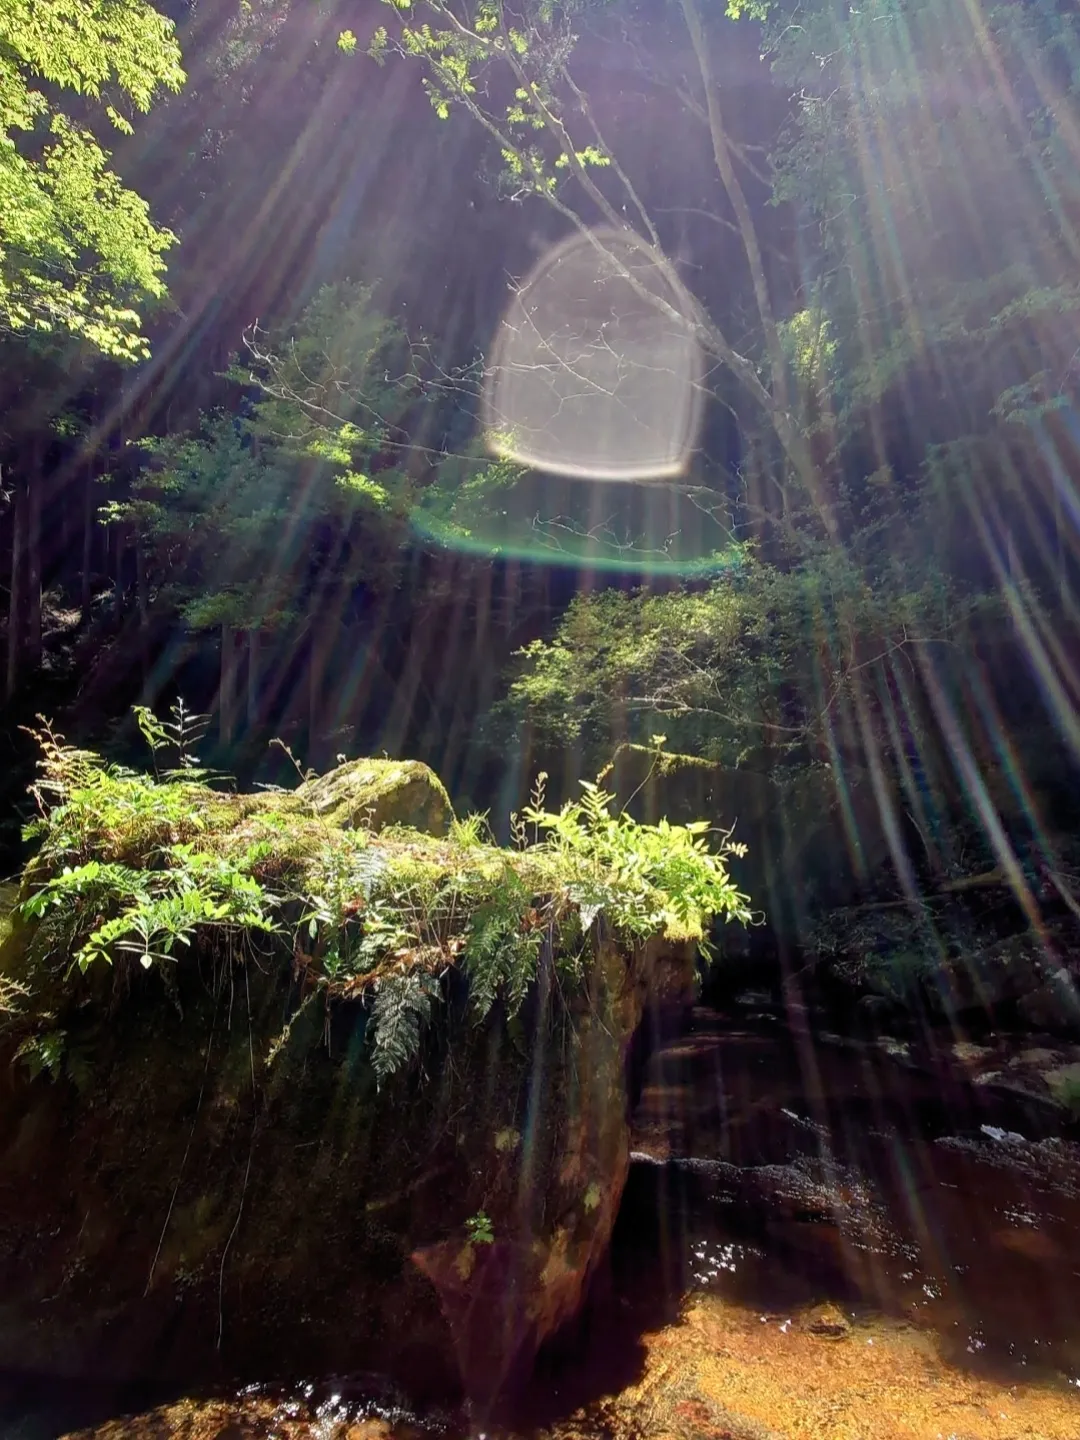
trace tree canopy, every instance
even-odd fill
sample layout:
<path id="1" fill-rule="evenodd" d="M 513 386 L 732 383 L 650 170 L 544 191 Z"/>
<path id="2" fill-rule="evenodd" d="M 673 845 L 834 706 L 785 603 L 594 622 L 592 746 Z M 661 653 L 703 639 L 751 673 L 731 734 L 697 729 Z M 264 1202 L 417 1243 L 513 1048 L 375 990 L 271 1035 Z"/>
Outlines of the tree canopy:
<path id="1" fill-rule="evenodd" d="M 933 752 L 937 774 L 1002 745 L 1003 721 L 977 722 L 985 662 L 1002 706 L 1026 703 L 1008 673 L 1036 673 L 1049 725 L 1078 752 L 1065 640 L 1079 579 L 1072 512 L 1076 449 L 1077 73 L 1080 21 L 1057 0 L 957 7 L 930 0 L 703 4 L 703 0 L 394 0 L 326 12 L 273 3 L 180 25 L 193 82 L 185 98 L 150 115 L 146 150 L 124 136 L 113 173 L 102 138 L 182 79 L 171 24 L 139 4 L 86 6 L 7 7 L 3 56 L 12 174 L 41 201 L 4 210 L 38 245 L 4 239 L 5 327 L 80 336 L 114 359 L 144 353 L 139 307 L 161 295 L 167 235 L 148 220 L 162 212 L 184 238 L 175 255 L 185 314 L 162 318 L 159 356 L 137 371 L 122 424 L 104 418 L 102 371 L 74 406 L 94 468 L 114 479 L 108 506 L 86 477 L 82 556 L 109 576 L 113 627 L 182 627 L 188 649 L 220 655 L 218 691 L 199 702 L 232 715 L 245 668 L 252 716 L 270 668 L 282 688 L 307 688 L 309 727 L 333 694 L 344 713 L 361 682 L 346 675 L 351 656 L 375 650 L 401 683 L 393 709 L 423 711 L 424 737 L 500 735 L 482 765 L 509 767 L 506 734 L 478 724 L 499 689 L 524 768 L 533 742 L 602 763 L 612 746 L 666 732 L 677 749 L 735 769 L 753 763 L 778 775 L 831 764 L 884 797 L 899 783 L 917 814 L 913 751 Z M 695 351 L 683 380 L 695 388 L 684 468 L 658 484 L 528 468 L 500 438 L 483 404 L 500 361 L 499 330 L 547 259 L 572 245 Z M 70 132 L 102 158 L 78 224 L 61 204 L 49 154 Z M 58 515 L 76 447 L 58 438 L 43 448 L 62 478 L 44 508 Z M 35 523 L 23 486 L 10 526 L 13 571 Z M 576 402 L 571 345 L 538 357 Z M 611 332 L 577 306 L 566 325 L 602 350 Z M 55 570 L 67 586 L 80 563 L 68 534 Z M 6 473 L 39 465 L 42 446 L 6 458 Z M 41 39 L 48 15 L 76 57 Z M 178 176 L 154 178 L 152 157 L 176 157 Z M 458 658 L 468 649 L 471 683 L 464 697 Z M 282 648 L 259 659 L 259 635 Z"/>
<path id="2" fill-rule="evenodd" d="M 0 327 L 17 332 L 58 332 L 76 336 L 105 355 L 132 361 L 148 353 L 138 308 L 165 295 L 163 255 L 176 237 L 152 224 L 147 203 L 115 174 L 99 134 L 103 129 L 130 136 L 134 115 L 147 111 L 161 90 L 178 90 L 184 79 L 173 23 L 141 0 L 4 0 L 0 7 Z"/>

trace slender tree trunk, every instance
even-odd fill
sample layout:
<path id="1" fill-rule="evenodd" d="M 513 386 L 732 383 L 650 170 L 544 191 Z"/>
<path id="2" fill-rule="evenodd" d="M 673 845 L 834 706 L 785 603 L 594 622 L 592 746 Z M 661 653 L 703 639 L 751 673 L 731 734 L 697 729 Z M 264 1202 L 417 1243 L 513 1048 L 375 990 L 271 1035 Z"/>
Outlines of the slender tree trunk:
<path id="1" fill-rule="evenodd" d="M 135 543 L 137 601 L 141 681 L 144 703 L 149 703 L 150 698 L 148 694 L 150 667 L 149 644 L 149 604 L 145 549 L 141 538 L 137 534 Z"/>
<path id="2" fill-rule="evenodd" d="M 256 730 L 259 721 L 260 659 L 260 629 L 254 628 L 248 632 L 247 708 L 247 725 L 249 730 Z"/>
<path id="3" fill-rule="evenodd" d="M 119 628 L 123 611 L 124 588 L 123 579 L 123 566 L 125 546 L 124 524 L 116 524 L 113 531 L 113 576 L 114 626 Z"/>
<path id="4" fill-rule="evenodd" d="M 296 691 L 298 677 L 304 674 L 306 644 L 304 634 L 295 634 L 284 637 L 278 632 L 271 653 L 271 663 L 266 671 L 265 684 L 260 674 L 260 714 L 280 728 L 287 729 L 299 716 L 299 701 Z"/>
<path id="5" fill-rule="evenodd" d="M 223 624 L 221 632 L 221 661 L 219 695 L 219 732 L 222 745 L 227 746 L 233 743 L 236 728 L 237 664 L 238 649 L 236 631 L 229 624 Z"/>
<path id="6" fill-rule="evenodd" d="M 320 761 L 319 747 L 317 739 L 323 708 L 325 670 L 328 652 L 328 640 L 326 628 L 315 619 L 312 625 L 308 672 L 308 765 L 317 769 Z"/>
<path id="7" fill-rule="evenodd" d="M 8 642 L 5 691 L 7 699 L 11 699 L 18 685 L 22 666 L 23 636 L 26 620 L 25 590 L 26 538 L 28 496 L 25 478 L 20 476 L 16 479 L 13 501 L 12 553 L 8 622 Z"/>
<path id="8" fill-rule="evenodd" d="M 26 572 L 27 585 L 26 608 L 26 671 L 32 675 L 40 668 L 42 657 L 42 585 L 41 525 L 43 480 L 40 463 L 35 456 L 28 482 Z"/>
<path id="9" fill-rule="evenodd" d="M 54 546 L 54 553 L 51 558 L 51 569 L 63 583 L 67 581 L 66 568 L 75 552 L 80 523 L 79 506 L 75 503 L 78 486 L 78 470 L 64 464 L 62 473 L 61 520 L 61 535 L 59 548 Z M 71 593 L 69 587 L 64 583 L 65 593 Z"/>
<path id="10" fill-rule="evenodd" d="M 92 465 L 88 463 L 85 468 L 83 494 L 82 539 L 80 588 L 80 608 L 83 626 L 88 624 L 92 599 L 91 586 L 91 574 L 93 559 L 94 517 L 93 495 L 94 479 Z"/>
<path id="11" fill-rule="evenodd" d="M 1066 524 L 1063 514 L 1061 490 L 1056 478 L 1052 475 L 1051 480 L 1052 487 L 1055 542 L 1055 553 L 1059 598 L 1064 616 L 1072 618 L 1073 607 L 1069 571 L 1068 549 L 1065 538 Z"/>

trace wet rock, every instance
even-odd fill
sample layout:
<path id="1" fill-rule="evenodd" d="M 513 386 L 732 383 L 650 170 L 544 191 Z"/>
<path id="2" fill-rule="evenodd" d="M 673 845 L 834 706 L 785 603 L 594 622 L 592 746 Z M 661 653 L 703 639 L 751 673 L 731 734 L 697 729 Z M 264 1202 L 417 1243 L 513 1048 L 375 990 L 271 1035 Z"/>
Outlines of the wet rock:
<path id="1" fill-rule="evenodd" d="M 822 1339 L 831 1340 L 845 1339 L 851 1335 L 853 1328 L 850 1320 L 844 1314 L 836 1304 L 826 1303 L 815 1308 L 803 1317 L 803 1325 L 808 1333 Z"/>
<path id="2" fill-rule="evenodd" d="M 911 1059 L 911 1046 L 909 1042 L 887 1035 L 881 1035 L 876 1043 L 883 1052 L 895 1060 L 905 1062 Z"/>
<path id="3" fill-rule="evenodd" d="M 1080 991 L 1069 966 L 1056 957 L 1074 953 L 1078 938 L 1074 921 L 1059 921 L 1042 935 L 1031 930 L 1002 938 L 993 943 L 965 950 L 963 954 L 945 961 L 935 981 L 942 1005 L 954 1014 L 977 1012 L 996 1017 L 1003 1007 L 1014 1006 L 1023 1024 L 1037 1031 L 1065 1034 L 1080 1033 Z"/>
<path id="4" fill-rule="evenodd" d="M 627 1176 L 630 1155 L 626 1076 L 628 1049 L 647 1005 L 689 988 L 693 950 L 686 946 L 677 958 L 669 947 L 654 944 L 641 948 L 628 971 L 626 954 L 606 940 L 595 955 L 589 1003 L 575 1005 L 573 1055 L 567 1056 L 568 1072 L 551 1062 L 543 1081 L 559 1095 L 555 1117 L 561 1126 L 559 1149 L 540 1170 L 525 1145 L 503 1152 L 515 1183 L 493 1218 L 494 1239 L 490 1243 L 463 1245 L 458 1236 L 416 1249 L 411 1258 L 435 1288 L 449 1327 L 468 1394 L 479 1402 L 490 1402 L 515 1381 L 515 1369 L 527 1369 L 541 1342 L 579 1310 L 594 1269 L 607 1248 Z M 525 1185 L 543 1187 L 543 1195 L 522 1196 Z M 535 1095 L 536 1118 L 542 1120 L 544 1103 Z M 500 1149 L 500 1133 L 494 1134 L 493 1147 Z"/>
<path id="5" fill-rule="evenodd" d="M 947 1136 L 933 1142 L 936 1149 L 959 1152 L 994 1170 L 1009 1173 L 1031 1182 L 1046 1195 L 1061 1196 L 1071 1200 L 1080 1199 L 1080 1144 L 1055 1138 L 1033 1142 L 1022 1135 L 992 1126 L 984 1126 L 979 1137 Z"/>
<path id="6" fill-rule="evenodd" d="M 1080 1112 L 1080 1063 L 1061 1064 L 1046 1066 L 1044 1061 L 1044 1066 L 1039 1072 L 1055 1100 L 1065 1108 L 1074 1114 Z"/>
<path id="7" fill-rule="evenodd" d="M 266 1061 L 290 1005 L 290 967 L 254 966 L 240 974 L 192 965 L 177 972 L 182 1015 L 159 1000 L 82 1016 L 79 1043 L 93 1059 L 85 1085 L 29 1083 L 22 1066 L 0 1065 L 0 1365 L 168 1382 L 217 1375 L 222 1365 L 256 1376 L 298 1366 L 347 1371 L 361 1360 L 440 1396 L 466 1390 L 481 1414 L 528 1372 L 538 1345 L 576 1311 L 610 1237 L 630 1162 L 626 1054 L 647 1007 L 693 985 L 694 946 L 653 943 L 628 952 L 607 941 L 599 945 L 576 993 L 537 983 L 514 1027 L 496 1010 L 482 1026 L 471 1022 L 452 986 L 444 997 L 445 1024 L 430 1025 L 418 1065 L 377 1085 L 363 1050 L 367 1011 L 361 1005 L 311 1006 L 298 1016 L 288 1045 L 271 1066 Z M 471 1225 L 482 1214 L 489 1238 Z"/>
<path id="8" fill-rule="evenodd" d="M 1074 978 L 1066 967 L 1060 965 L 1045 976 L 1044 982 L 1019 998 L 1017 1008 L 1024 1021 L 1035 1029 L 1070 1033 L 1080 1030 L 1080 995 Z"/>
<path id="9" fill-rule="evenodd" d="M 953 1057 L 964 1066 L 975 1066 L 995 1054 L 993 1047 L 980 1045 L 967 1041 L 956 1041 L 951 1048 Z"/>
<path id="10" fill-rule="evenodd" d="M 401 1440 L 430 1440 L 448 1429 L 444 1416 L 419 1417 L 396 1405 L 383 1415 L 374 1396 L 349 1399 L 338 1395 L 315 1395 L 313 1386 L 306 1385 L 295 1391 L 276 1394 L 242 1393 L 231 1398 L 184 1399 L 141 1413 L 111 1420 L 97 1426 L 72 1432 L 64 1440 L 269 1440 Z"/>
<path id="11" fill-rule="evenodd" d="M 1004 938 L 992 944 L 969 950 L 942 963 L 940 977 L 940 987 L 944 1003 L 955 1012 L 978 1011 L 992 1012 L 1006 1002 L 1037 990 L 1043 983 L 1047 968 L 1047 958 L 1041 941 L 1032 931 Z"/>
<path id="12" fill-rule="evenodd" d="M 761 1011 L 768 1012 L 774 1004 L 774 998 L 769 992 L 763 991 L 745 990 L 735 996 L 733 1002 L 735 1006 L 752 1011 Z"/>
<path id="13" fill-rule="evenodd" d="M 1053 1036 L 1038 1037 L 1044 1043 L 1035 1043 L 1005 1034 L 997 1034 L 986 1045 L 958 1040 L 948 1051 L 967 1082 L 981 1090 L 1011 1097 L 1014 1104 L 1026 1106 L 1028 1123 L 1045 1132 L 1048 1125 L 1055 1129 L 1060 1125 L 1062 1111 L 1074 1116 L 1080 1112 L 1080 1046 L 1067 1044 Z"/>

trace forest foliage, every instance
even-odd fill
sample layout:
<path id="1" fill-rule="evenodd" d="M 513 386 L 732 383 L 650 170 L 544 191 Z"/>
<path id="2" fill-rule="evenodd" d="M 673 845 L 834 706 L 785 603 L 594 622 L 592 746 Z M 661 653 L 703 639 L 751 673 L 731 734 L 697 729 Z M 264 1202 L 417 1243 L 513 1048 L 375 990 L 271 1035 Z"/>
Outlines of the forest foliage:
<path id="1" fill-rule="evenodd" d="M 402 423 L 416 399 L 408 347 L 400 328 L 378 312 L 366 287 L 344 283 L 322 289 L 289 333 L 252 335 L 247 364 L 234 372 L 252 393 L 240 414 L 224 410 L 205 416 L 198 433 L 149 438 L 141 446 L 146 458 L 128 495 L 103 507 L 107 522 L 128 524 L 142 539 L 149 568 L 147 582 L 162 605 L 173 606 L 193 629 L 213 629 L 225 624 L 243 631 L 297 622 L 313 591 L 372 580 L 389 561 L 409 506 Z M 330 538 L 330 557 L 319 542 L 320 527 Z"/>
<path id="2" fill-rule="evenodd" d="M 143 0 L 5 0 L 0 9 L 0 330 L 74 335 L 108 357 L 131 361 L 149 356 L 140 310 L 165 295 L 163 255 L 177 237 L 153 224 L 146 201 L 118 176 L 99 137 L 104 129 L 121 136 L 133 134 L 133 118 L 148 109 L 162 91 L 176 91 L 185 80 L 173 23 Z"/>
<path id="3" fill-rule="evenodd" d="M 169 723 L 144 712 L 139 720 L 157 755 L 169 745 L 179 763 L 154 775 L 107 763 L 97 754 L 68 745 L 47 726 L 37 732 L 42 756 L 34 792 L 40 812 L 28 831 L 37 851 L 24 876 L 19 914 L 29 928 L 9 941 L 4 955 L 5 1003 L 25 1032 L 22 1052 L 55 1071 L 61 1064 L 63 1036 L 55 1017 L 79 1002 L 79 976 L 103 965 L 156 970 L 179 1005 L 178 966 L 208 955 L 227 965 L 270 956 L 300 976 L 300 1007 L 356 1001 L 368 1007 L 372 1062 L 380 1077 L 411 1061 L 449 970 L 465 974 L 474 1019 L 483 1021 L 497 1001 L 512 1021 L 542 966 L 550 967 L 569 995 L 586 985 L 594 948 L 606 935 L 630 950 L 653 937 L 707 947 L 713 919 L 749 922 L 751 908 L 727 868 L 746 848 L 705 822 L 639 825 L 596 782 L 555 811 L 545 808 L 543 775 L 514 825 L 515 848 L 497 848 L 480 816 L 455 824 L 444 842 L 399 825 L 381 833 L 329 823 L 299 796 L 280 790 L 245 796 L 210 787 L 190 748 L 201 726 L 181 709 Z"/>
<path id="4" fill-rule="evenodd" d="M 131 0 L 12 2 L 0 7 L 0 101 L 5 119 L 0 274 L 8 394 L 24 394 L 30 331 L 101 351 L 89 382 L 62 349 L 32 373 L 51 376 L 47 414 L 7 428 L 0 460 L 16 501 L 0 518 L 11 556 L 8 645 L 39 663 L 43 576 L 79 595 L 82 629 L 104 648 L 138 651 L 143 703 L 171 687 L 179 634 L 218 672 L 206 697 L 223 754 L 236 739 L 244 676 L 249 728 L 265 723 L 270 691 L 305 692 L 309 742 L 325 712 L 348 721 L 361 685 L 342 658 L 364 648 L 363 683 L 427 708 L 411 735 L 479 738 L 481 713 L 502 690 L 493 769 L 527 771 L 531 745 L 595 761 L 662 728 L 679 750 L 737 770 L 752 760 L 771 774 L 831 765 L 842 811 L 853 788 L 871 786 L 890 838 L 893 885 L 934 864 L 940 833 L 977 819 L 1003 868 L 1012 839 L 991 817 L 1003 794 L 978 768 L 1008 753 L 1023 672 L 1043 697 L 1040 725 L 1078 753 L 1067 635 L 1075 621 L 1076 360 L 1080 20 L 1059 0 L 955 6 L 932 0 L 641 5 L 628 0 L 387 0 L 377 15 L 254 5 L 211 34 Z M 477 402 L 503 293 L 549 243 L 629 230 L 688 306 L 666 318 L 690 329 L 704 357 L 704 431 L 682 479 L 611 502 L 602 486 L 557 487 L 487 453 Z M 198 238 L 209 216 L 228 213 L 253 167 L 264 188 L 236 254 L 284 249 L 251 283 L 274 302 L 210 331 L 216 292 Z M 480 620 L 495 611 L 495 565 L 606 554 L 643 582 L 634 592 L 576 572 L 577 597 L 508 616 L 496 642 Z M 177 36 L 192 43 L 197 114 L 168 98 L 147 119 L 184 135 L 183 185 L 153 187 L 142 155 L 143 200 L 101 139 L 182 83 Z M 144 356 L 142 311 L 162 293 L 169 236 L 149 216 L 175 212 L 180 244 L 170 252 L 192 316 L 158 316 L 159 355 L 137 369 L 132 402 L 115 402 L 113 361 Z M 346 165 L 338 139 L 361 128 L 385 145 L 387 173 L 413 206 L 395 231 Z M 720 537 L 691 577 L 669 565 L 672 533 L 698 528 Z M 414 232 L 426 231 L 429 275 L 389 274 Z M 311 207 L 308 241 L 289 252 L 291 213 Z M 432 185 L 450 173 L 455 208 L 433 214 Z M 413 316 L 418 295 L 446 326 L 432 335 Z M 88 575 L 101 569 L 114 588 L 95 608 Z M 476 634 L 468 682 L 454 657 Z"/>

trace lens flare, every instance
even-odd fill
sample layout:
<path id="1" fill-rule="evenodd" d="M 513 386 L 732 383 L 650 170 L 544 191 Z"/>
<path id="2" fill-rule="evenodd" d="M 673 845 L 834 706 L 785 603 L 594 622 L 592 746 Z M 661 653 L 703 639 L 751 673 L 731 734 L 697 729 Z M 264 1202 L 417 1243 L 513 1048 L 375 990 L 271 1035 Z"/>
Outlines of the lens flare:
<path id="1" fill-rule="evenodd" d="M 630 230 L 598 229 L 566 239 L 543 257 L 514 293 L 498 327 L 485 379 L 484 418 L 489 447 L 500 457 L 548 473 L 598 481 L 639 482 L 669 479 L 684 474 L 700 428 L 701 352 L 694 334 L 692 302 L 669 264 Z"/>

